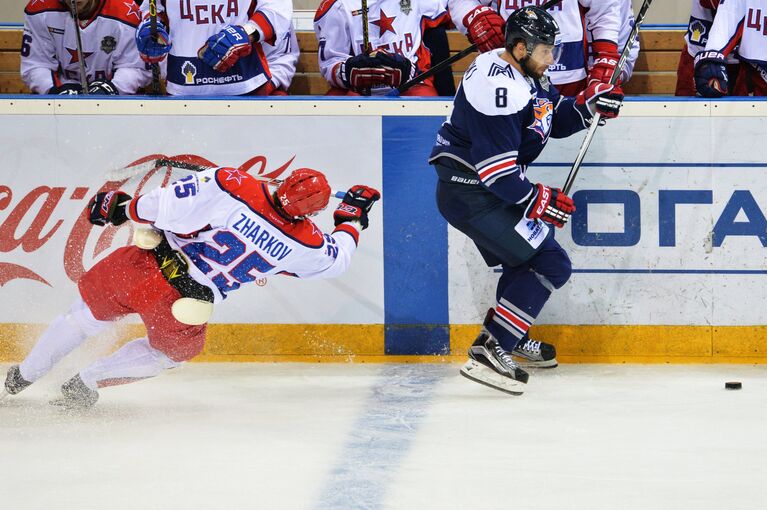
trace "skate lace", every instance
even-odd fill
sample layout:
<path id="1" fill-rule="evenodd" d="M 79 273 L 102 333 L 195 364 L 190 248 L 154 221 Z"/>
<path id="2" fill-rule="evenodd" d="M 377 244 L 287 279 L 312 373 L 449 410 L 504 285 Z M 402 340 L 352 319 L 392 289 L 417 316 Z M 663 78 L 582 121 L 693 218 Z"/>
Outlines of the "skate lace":
<path id="1" fill-rule="evenodd" d="M 540 347 L 542 342 L 530 339 L 526 341 L 524 345 L 522 346 L 522 350 L 538 355 L 540 355 L 541 351 Z"/>
<path id="2" fill-rule="evenodd" d="M 500 346 L 501 345 L 497 345 L 497 344 L 493 347 L 497 357 L 501 359 L 501 361 L 514 370 L 517 366 L 516 362 L 512 359 L 511 355 Z"/>

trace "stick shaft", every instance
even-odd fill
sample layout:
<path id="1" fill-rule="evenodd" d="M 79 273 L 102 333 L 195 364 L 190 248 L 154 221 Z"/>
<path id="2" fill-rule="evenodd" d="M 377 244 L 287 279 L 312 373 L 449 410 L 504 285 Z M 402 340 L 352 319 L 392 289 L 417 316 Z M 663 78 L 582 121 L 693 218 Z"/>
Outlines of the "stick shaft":
<path id="1" fill-rule="evenodd" d="M 79 22 L 79 14 L 77 4 L 77 0 L 71 0 L 71 3 L 75 28 L 76 47 L 78 58 L 78 62 L 80 70 L 80 81 L 83 95 L 88 95 L 88 90 L 87 71 L 84 58 L 83 59 L 82 43 Z"/>
<path id="2" fill-rule="evenodd" d="M 150 34 L 153 42 L 157 43 L 157 13 L 156 0 L 149 0 L 150 28 Z M 152 95 L 160 95 L 160 70 L 158 62 L 151 64 L 152 76 Z"/>
<path id="3" fill-rule="evenodd" d="M 645 0 L 636 17 L 634 25 L 611 78 L 610 84 L 615 85 L 620 77 L 621 72 L 624 66 L 632 47 L 637 42 L 640 27 L 653 0 Z M 601 115 L 597 112 L 592 119 L 591 124 L 584 139 L 566 180 L 563 190 L 564 194 L 569 194 L 581 165 L 584 159 L 598 126 Z"/>

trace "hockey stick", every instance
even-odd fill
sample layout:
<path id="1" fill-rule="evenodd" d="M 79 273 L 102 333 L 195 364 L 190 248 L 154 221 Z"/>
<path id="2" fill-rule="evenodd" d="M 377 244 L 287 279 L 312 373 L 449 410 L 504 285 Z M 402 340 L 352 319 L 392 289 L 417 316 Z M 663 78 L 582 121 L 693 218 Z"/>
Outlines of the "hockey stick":
<path id="1" fill-rule="evenodd" d="M 206 166 L 177 160 L 161 158 L 161 159 L 150 160 L 140 164 L 123 169 L 118 169 L 107 172 L 107 179 L 128 179 L 137 175 L 145 174 L 150 171 L 158 167 L 168 167 L 197 172 L 207 170 L 214 167 Z M 248 174 L 260 181 L 276 186 L 280 185 L 283 181 L 282 179 L 270 179 L 255 175 Z M 340 199 L 344 198 L 346 192 L 340 191 L 331 191 L 334 197 Z"/>
<path id="2" fill-rule="evenodd" d="M 157 13 L 156 0 L 149 0 L 150 28 L 150 32 L 151 38 L 154 43 L 157 43 Z M 160 96 L 160 70 L 158 62 L 151 64 L 152 78 L 152 94 L 156 96 Z"/>
<path id="3" fill-rule="evenodd" d="M 387 93 L 387 96 L 398 96 L 415 85 L 442 71 L 442 70 L 477 50 L 477 44 L 475 43 L 456 54 L 447 58 L 420 74 L 396 88 Z M 564 0 L 550 0 L 539 7 L 542 9 L 547 10 Z"/>
<path id="4" fill-rule="evenodd" d="M 644 0 L 644 1 L 635 19 L 635 23 L 630 34 L 627 42 L 621 54 L 610 81 L 610 85 L 615 85 L 620 77 L 621 71 L 624 66 L 632 46 L 637 42 L 640 27 L 653 0 Z M 575 179 L 601 119 L 601 114 L 597 111 L 591 121 L 590 126 L 580 148 L 563 188 L 564 194 L 568 195 L 573 185 Z"/>
<path id="5" fill-rule="evenodd" d="M 83 95 L 88 95 L 88 83 L 87 79 L 85 61 L 83 57 L 82 45 L 79 21 L 79 14 L 77 4 L 77 0 L 70 0 L 74 19 L 73 19 L 75 27 L 76 47 L 80 72 L 80 79 Z"/>
<path id="6" fill-rule="evenodd" d="M 368 7 L 367 0 L 361 0 L 362 17 L 363 33 L 363 54 L 369 54 L 371 49 L 370 46 L 369 36 L 369 32 Z M 371 92 L 370 88 L 365 88 L 360 91 L 361 95 L 366 96 L 370 96 Z"/>

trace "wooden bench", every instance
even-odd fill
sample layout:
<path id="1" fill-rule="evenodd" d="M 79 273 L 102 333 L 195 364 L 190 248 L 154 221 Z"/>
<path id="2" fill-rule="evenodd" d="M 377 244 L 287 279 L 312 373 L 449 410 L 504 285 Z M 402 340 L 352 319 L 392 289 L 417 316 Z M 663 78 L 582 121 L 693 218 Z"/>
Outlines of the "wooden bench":
<path id="1" fill-rule="evenodd" d="M 641 51 L 631 80 L 625 88 L 627 94 L 654 94 L 673 95 L 676 82 L 676 73 L 680 52 L 684 44 L 684 32 L 680 30 L 643 30 L 640 34 Z M 323 95 L 329 87 L 319 72 L 317 56 L 318 44 L 313 32 L 298 32 L 298 37 L 301 54 L 290 92 L 294 95 Z M 19 76 L 21 36 L 21 29 L 0 29 L 0 94 L 19 94 L 30 93 Z M 451 52 L 455 53 L 467 47 L 469 43 L 464 36 L 457 32 L 449 32 L 448 37 Z M 473 57 L 468 56 L 453 66 L 454 79 L 457 84 Z"/>

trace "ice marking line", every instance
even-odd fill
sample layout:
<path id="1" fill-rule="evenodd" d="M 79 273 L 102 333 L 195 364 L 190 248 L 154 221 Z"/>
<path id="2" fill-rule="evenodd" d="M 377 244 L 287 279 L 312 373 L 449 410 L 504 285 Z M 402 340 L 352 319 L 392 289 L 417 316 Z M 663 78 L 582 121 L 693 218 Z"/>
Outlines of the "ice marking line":
<path id="1" fill-rule="evenodd" d="M 723 275 L 727 274 L 738 275 L 767 275 L 767 270 L 744 270 L 686 269 L 593 269 L 577 269 L 573 268 L 572 273 L 589 274 L 700 274 Z M 498 273 L 504 272 L 501 268 L 494 268 L 493 272 Z"/>
<path id="2" fill-rule="evenodd" d="M 395 478 L 401 463 L 406 457 L 426 414 L 437 384 L 445 375 L 445 366 L 386 365 L 382 370 L 378 379 L 373 385 L 356 421 L 350 430 L 349 436 L 332 468 L 328 472 L 317 502 L 314 506 L 314 510 L 371 509 L 382 508 L 388 488 Z"/>

